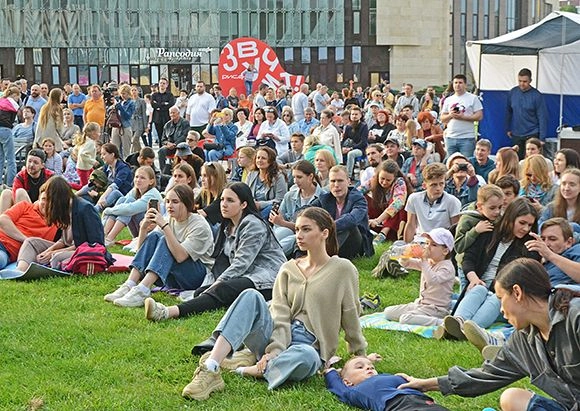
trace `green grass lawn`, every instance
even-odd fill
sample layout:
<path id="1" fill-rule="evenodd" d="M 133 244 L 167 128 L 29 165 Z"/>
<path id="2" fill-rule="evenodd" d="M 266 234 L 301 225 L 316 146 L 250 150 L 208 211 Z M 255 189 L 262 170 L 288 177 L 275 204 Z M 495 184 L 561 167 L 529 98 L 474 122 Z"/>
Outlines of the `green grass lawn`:
<path id="1" fill-rule="evenodd" d="M 191 356 L 191 347 L 209 335 L 224 311 L 212 312 L 186 319 L 156 323 L 147 322 L 142 309 L 119 308 L 103 301 L 103 296 L 125 280 L 126 274 L 116 274 L 25 282 L 2 281 L 0 305 L 0 410 L 36 409 L 31 403 L 43 403 L 42 410 L 172 410 L 185 409 L 210 410 L 347 410 L 324 389 L 323 377 L 317 376 L 303 383 L 289 384 L 269 393 L 266 384 L 225 373 L 226 390 L 201 403 L 181 399 L 181 390 L 190 380 L 199 358 Z M 408 333 L 364 329 L 370 350 L 382 354 L 384 360 L 377 365 L 379 372 L 406 372 L 414 376 L 427 377 L 444 374 L 450 366 L 457 364 L 467 367 L 479 366 L 481 358 L 476 348 L 465 342 L 427 340 Z M 368 291 L 380 293 L 383 306 L 412 301 L 418 294 L 418 272 L 405 278 L 376 280 L 369 275 L 378 258 L 373 258 L 354 261 L 360 271 L 361 293 Z M 474 399 L 465 399 L 454 396 L 446 397 L 433 393 L 437 401 L 453 410 L 480 410 L 487 406 L 498 408 L 499 392 Z M 155 295 L 156 300 L 171 304 L 176 300 L 166 295 Z M 345 358 L 346 354 L 344 341 L 338 354 Z M 527 382 L 517 386 L 530 386 Z"/>

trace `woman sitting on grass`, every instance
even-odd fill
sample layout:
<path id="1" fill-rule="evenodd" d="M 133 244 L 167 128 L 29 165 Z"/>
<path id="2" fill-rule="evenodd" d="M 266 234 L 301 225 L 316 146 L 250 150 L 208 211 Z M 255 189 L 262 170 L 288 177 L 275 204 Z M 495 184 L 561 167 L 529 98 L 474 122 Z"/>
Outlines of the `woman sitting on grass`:
<path id="1" fill-rule="evenodd" d="M 140 307 L 151 294 L 150 289 L 156 282 L 171 288 L 188 289 L 195 289 L 199 287 L 208 273 L 213 263 L 210 257 L 213 250 L 213 245 L 211 229 L 205 219 L 194 212 L 194 198 L 192 189 L 182 183 L 173 187 L 167 194 L 165 198 L 168 222 L 156 208 L 148 208 L 140 225 L 138 240 L 138 251 L 131 265 L 131 271 L 127 280 L 115 292 L 105 295 L 105 301 L 112 302 L 116 305 L 126 307 Z"/>
<path id="2" fill-rule="evenodd" d="M 524 243 L 533 239 L 529 233 L 535 231 L 538 215 L 531 201 L 526 198 L 520 197 L 510 203 L 500 221 L 494 225 L 494 230 L 480 233 L 470 247 L 465 250 L 462 268 L 469 283 L 465 291 L 460 297 L 453 316 L 446 316 L 442 325 L 435 332 L 435 338 L 441 338 L 450 336 L 456 339 L 465 340 L 464 327 L 465 321 L 471 320 L 481 327 L 486 328 L 493 324 L 500 315 L 500 302 L 494 291 L 494 283 L 497 272 L 508 263 L 520 257 L 528 257 L 539 261 L 541 257 L 537 252 L 528 250 Z"/>
<path id="3" fill-rule="evenodd" d="M 576 410 L 580 401 L 580 315 L 580 292 L 564 288 L 552 289 L 548 275 L 540 263 L 530 259 L 519 259 L 512 262 L 500 271 L 496 279 L 495 289 L 501 304 L 501 310 L 504 316 L 517 330 L 501 348 L 497 356 L 490 362 L 486 361 L 481 367 L 467 370 L 457 366 L 450 368 L 448 375 L 429 379 L 421 379 L 403 375 L 408 382 L 397 388 L 411 388 L 423 391 L 441 391 L 444 395 L 451 394 L 472 397 L 495 391 L 528 376 L 532 383 L 554 399 L 550 399 L 521 388 L 510 388 L 501 393 L 500 408 L 505 411 L 547 410 L 554 411 Z"/>
<path id="4" fill-rule="evenodd" d="M 238 182 L 228 184 L 222 193 L 220 205 L 223 221 L 220 227 L 212 256 L 215 260 L 211 275 L 206 279 L 203 287 L 197 289 L 193 295 L 193 299 L 177 306 L 167 307 L 148 298 L 145 306 L 147 319 L 158 322 L 170 318 L 184 317 L 203 312 L 229 306 L 243 290 L 250 288 L 257 289 L 268 301 L 271 297 L 274 280 L 280 267 L 286 259 L 268 224 L 261 219 L 247 185 Z"/>
<path id="5" fill-rule="evenodd" d="M 263 218 L 267 218 L 274 202 L 280 203 L 283 199 L 287 191 L 287 183 L 283 173 L 279 169 L 276 159 L 276 152 L 272 149 L 268 147 L 260 147 L 256 152 L 255 162 L 256 170 L 249 173 L 246 183 L 250 188 L 257 206 L 260 211 Z"/>
<path id="6" fill-rule="evenodd" d="M 375 244 L 381 244 L 388 240 L 396 240 L 400 224 L 406 222 L 407 216 L 405 209 L 406 200 L 413 190 L 409 182 L 404 176 L 396 162 L 392 160 L 386 160 L 379 164 L 372 180 L 370 193 L 365 195 L 369 208 L 369 227 L 379 232 L 374 241 Z"/>
<path id="7" fill-rule="evenodd" d="M 143 166 L 136 169 L 134 180 L 134 188 L 125 196 L 120 198 L 113 207 L 106 208 L 102 214 L 104 222 L 105 238 L 105 242 L 107 246 L 114 244 L 116 236 L 127 226 L 133 238 L 137 236 L 139 232 L 139 225 L 147 208 L 149 200 L 153 199 L 161 202 L 162 198 L 156 187 L 156 181 L 155 174 L 152 168 L 148 166 Z"/>
<path id="8" fill-rule="evenodd" d="M 24 241 L 17 258 L 18 263 L 17 270 L 26 271 L 31 262 L 35 262 L 45 265 L 49 265 L 54 268 L 58 268 L 61 262 L 71 257 L 77 247 L 86 242 L 104 244 L 104 231 L 97 211 L 90 203 L 74 194 L 71 187 L 64 178 L 55 176 L 50 178 L 43 186 L 46 195 L 45 218 L 47 224 L 56 226 L 61 229 L 60 239 L 55 242 L 36 237 L 28 238 Z"/>
<path id="9" fill-rule="evenodd" d="M 44 138 L 41 143 L 41 146 L 46 155 L 45 168 L 51 171 L 56 175 L 62 175 L 63 171 L 63 161 L 61 156 L 55 150 L 55 141 L 51 138 Z"/>
<path id="10" fill-rule="evenodd" d="M 166 188 L 165 192 L 169 192 L 173 187 L 179 184 L 185 184 L 191 187 L 194 193 L 194 197 L 200 193 L 200 189 L 197 184 L 197 180 L 195 172 L 191 165 L 185 162 L 183 162 L 174 166 L 171 179 L 170 179 Z"/>
<path id="11" fill-rule="evenodd" d="M 223 167 L 217 162 L 211 162 L 203 165 L 201 171 L 201 190 L 199 194 L 195 199 L 194 205 L 197 213 L 206 218 L 212 227 L 216 226 L 222 221 L 222 217 L 220 213 L 220 200 L 222 192 L 226 183 L 226 173 Z"/>
<path id="12" fill-rule="evenodd" d="M 254 360 L 259 359 L 256 365 L 236 369 L 239 374 L 267 379 L 269 390 L 276 388 L 287 381 L 302 381 L 312 376 L 335 354 L 338 347 L 340 329 L 344 330 L 349 352 L 358 355 L 364 355 L 367 344 L 362 334 L 358 317 L 360 308 L 357 270 L 351 262 L 336 256 L 338 249 L 335 225 L 330 215 L 323 209 L 311 207 L 301 212 L 296 221 L 297 245 L 307 256 L 286 263 L 281 267 L 275 282 L 272 301 L 269 307 L 262 295 L 254 290 L 248 290 L 242 293 L 228 310 L 213 333 L 217 340 L 212 351 L 196 370 L 192 381 L 183 390 L 182 395 L 187 398 L 204 401 L 213 392 L 225 388 L 220 372 L 220 364 L 225 368 L 245 352 L 235 352 L 245 344 Z M 232 360 L 225 359 L 233 354 Z"/>
<path id="13" fill-rule="evenodd" d="M 520 181 L 520 189 L 519 196 L 524 196 L 533 200 L 536 208 L 539 211 L 553 199 L 557 186 L 553 184 L 544 157 L 538 153 L 524 159 L 523 172 L 523 177 Z"/>

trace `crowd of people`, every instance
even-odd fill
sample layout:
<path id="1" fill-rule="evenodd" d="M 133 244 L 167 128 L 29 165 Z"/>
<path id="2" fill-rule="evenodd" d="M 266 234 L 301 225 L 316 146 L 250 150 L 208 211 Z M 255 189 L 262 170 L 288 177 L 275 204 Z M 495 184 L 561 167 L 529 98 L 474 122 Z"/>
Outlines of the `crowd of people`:
<path id="1" fill-rule="evenodd" d="M 251 84 L 255 69 L 250 66 L 244 76 L 245 95 L 197 82 L 193 91 L 174 97 L 165 78 L 142 98 L 137 87 L 126 84 L 91 85 L 84 96 L 78 84 L 44 90 L 36 84 L 2 82 L 0 101 L 0 174 L 5 187 L 0 196 L 0 268 L 14 262 L 22 272 L 33 262 L 58 267 L 83 241 L 111 246 L 126 227 L 134 240 L 135 255 L 127 280 L 103 299 L 121 307 L 144 307 L 147 320 L 162 321 L 227 307 L 192 380 L 183 390 L 183 397 L 201 400 L 224 387 L 219 367 L 266 380 L 271 390 L 288 381 L 304 380 L 325 367 L 329 389 L 346 403 L 373 409 L 443 409 L 423 393 L 431 389 L 470 397 L 492 391 L 527 376 L 553 399 L 510 387 L 501 396 L 502 410 L 572 410 L 580 402 L 580 329 L 580 156 L 571 149 L 545 153 L 546 110 L 540 94 L 531 85 L 531 71 L 522 68 L 508 102 L 505 129 L 515 145 L 498 148 L 492 157 L 492 142 L 477 134 L 477 123 L 485 116 L 479 97 L 467 91 L 466 77 L 458 73 L 441 96 L 430 86 L 420 98 L 407 82 L 398 94 L 385 82 L 366 90 L 350 87 L 332 92 L 321 83 L 312 92 L 306 83 L 295 90 Z M 359 324 L 360 307 L 357 268 L 348 260 L 373 255 L 380 244 L 403 239 L 410 251 L 390 266 L 421 271 L 418 300 L 384 309 L 387 320 L 436 327 L 434 337 L 467 340 L 479 347 L 487 361 L 480 370 L 451 369 L 447 377 L 423 380 L 405 375 L 377 375 L 373 364 L 380 356 L 366 354 L 367 345 Z M 342 328 L 350 354 L 357 355 L 340 372 L 330 367 Z M 182 290 L 182 303 L 168 307 L 151 298 L 153 286 Z M 16 169 L 15 152 L 17 145 L 28 150 L 23 170 Z M 491 333 L 485 329 L 495 322 L 504 322 L 503 332 Z"/>

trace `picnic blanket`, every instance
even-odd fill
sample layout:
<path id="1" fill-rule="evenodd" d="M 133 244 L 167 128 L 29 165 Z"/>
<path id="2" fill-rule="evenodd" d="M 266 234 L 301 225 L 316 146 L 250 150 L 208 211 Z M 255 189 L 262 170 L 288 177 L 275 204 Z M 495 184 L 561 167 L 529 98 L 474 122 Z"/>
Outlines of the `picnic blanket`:
<path id="1" fill-rule="evenodd" d="M 36 263 L 31 263 L 28 269 L 24 272 L 16 270 L 17 263 L 15 262 L 10 264 L 0 271 L 0 280 L 18 280 L 22 281 L 33 280 L 50 277 L 67 277 L 73 275 L 71 273 L 55 269 Z M 132 262 L 134 257 L 120 254 L 113 254 L 113 258 L 115 259 L 115 263 L 108 268 L 107 272 L 112 273 L 129 271 L 129 266 Z"/>
<path id="2" fill-rule="evenodd" d="M 411 332 L 425 338 L 433 338 L 433 333 L 437 326 L 424 326 L 418 325 L 400 324 L 399 322 L 387 320 L 383 312 L 378 312 L 360 317 L 360 323 L 362 328 L 373 328 L 396 331 Z M 510 328 L 510 324 L 500 323 L 498 322 L 493 324 L 487 330 L 492 332 L 499 331 L 503 333 L 505 329 Z"/>

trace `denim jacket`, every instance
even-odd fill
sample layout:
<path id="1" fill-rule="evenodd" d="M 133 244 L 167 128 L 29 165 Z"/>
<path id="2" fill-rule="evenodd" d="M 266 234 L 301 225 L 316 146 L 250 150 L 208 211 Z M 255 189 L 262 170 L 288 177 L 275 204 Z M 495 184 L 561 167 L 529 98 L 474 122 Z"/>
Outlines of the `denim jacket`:
<path id="1" fill-rule="evenodd" d="M 135 109 L 135 102 L 131 99 L 118 102 L 115 107 L 118 111 L 123 128 L 131 128 L 131 122 Z"/>
<path id="2" fill-rule="evenodd" d="M 316 185 L 316 189 L 314 194 L 307 205 L 302 205 L 301 203 L 300 190 L 296 188 L 292 189 L 288 192 L 286 194 L 280 205 L 279 212 L 284 218 L 287 221 L 296 221 L 296 214 L 303 209 L 309 207 L 313 202 L 319 198 L 319 196 L 325 191 L 318 185 Z"/>
<path id="3" fill-rule="evenodd" d="M 281 247 L 267 223 L 252 214 L 248 214 L 240 222 L 233 234 L 228 234 L 223 223 L 218 236 L 212 257 L 216 259 L 213 272 L 216 280 L 223 281 L 238 277 L 246 277 L 252 281 L 258 290 L 273 288 L 274 281 L 282 264 L 287 261 Z M 231 245 L 229 253 L 226 254 L 225 241 L 229 241 Z M 224 256 L 228 264 L 219 264 L 220 259 L 224 263 Z"/>

